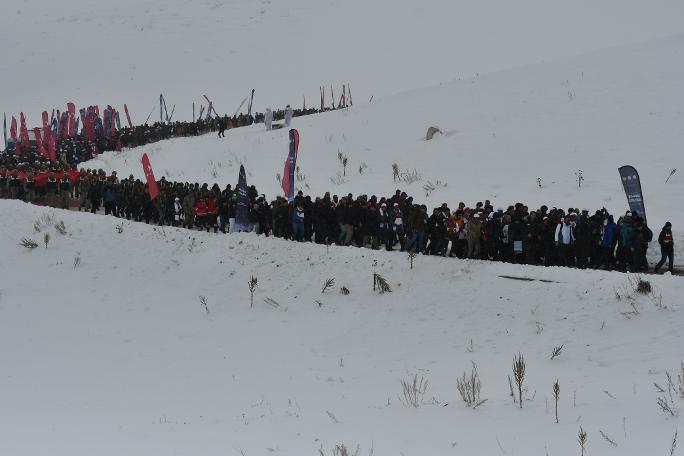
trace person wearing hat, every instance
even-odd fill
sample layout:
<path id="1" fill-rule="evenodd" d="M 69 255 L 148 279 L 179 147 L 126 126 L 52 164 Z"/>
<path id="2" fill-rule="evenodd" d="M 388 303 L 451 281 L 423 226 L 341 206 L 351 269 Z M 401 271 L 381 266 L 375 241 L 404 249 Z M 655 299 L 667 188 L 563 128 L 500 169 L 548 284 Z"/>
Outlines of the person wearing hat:
<path id="1" fill-rule="evenodd" d="M 662 229 L 658 239 L 661 249 L 661 259 L 655 267 L 654 272 L 658 273 L 660 268 L 664 265 L 665 261 L 668 260 L 668 270 L 672 275 L 673 271 L 673 253 L 674 251 L 672 230 L 671 229 L 672 225 L 668 220 Z"/>

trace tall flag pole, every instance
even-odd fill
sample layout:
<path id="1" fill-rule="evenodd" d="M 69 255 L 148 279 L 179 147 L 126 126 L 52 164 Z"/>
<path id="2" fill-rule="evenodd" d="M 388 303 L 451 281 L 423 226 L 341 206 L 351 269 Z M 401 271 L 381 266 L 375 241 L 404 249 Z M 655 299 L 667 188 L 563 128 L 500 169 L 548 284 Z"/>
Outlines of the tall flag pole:
<path id="1" fill-rule="evenodd" d="M 285 162 L 284 167 L 283 176 L 281 184 L 285 195 L 290 203 L 294 201 L 294 184 L 295 180 L 294 176 L 298 154 L 299 138 L 299 132 L 295 129 L 290 129 L 289 134 L 289 149 L 288 156 Z"/>

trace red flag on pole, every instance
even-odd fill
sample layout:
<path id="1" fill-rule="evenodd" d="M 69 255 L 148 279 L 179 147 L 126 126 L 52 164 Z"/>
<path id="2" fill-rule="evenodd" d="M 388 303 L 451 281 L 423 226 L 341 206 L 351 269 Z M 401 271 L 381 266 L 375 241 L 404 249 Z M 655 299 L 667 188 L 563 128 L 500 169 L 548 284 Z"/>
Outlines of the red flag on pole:
<path id="1" fill-rule="evenodd" d="M 128 123 L 130 128 L 133 129 L 133 126 L 129 112 L 126 104 L 124 104 L 124 108 Z"/>
<path id="2" fill-rule="evenodd" d="M 294 201 L 294 195 L 295 171 L 298 153 L 299 139 L 299 135 L 297 129 L 291 129 L 289 132 L 289 149 L 288 156 L 284 164 L 284 169 L 281 184 L 283 191 L 289 202 Z"/>
<path id="3" fill-rule="evenodd" d="M 155 178 L 150 164 L 149 159 L 145 152 L 142 157 L 142 164 L 148 185 L 148 188 L 150 199 L 153 200 L 157 197 L 159 192 Z"/>
<path id="4" fill-rule="evenodd" d="M 25 117 L 23 113 L 24 112 L 20 113 L 20 137 L 22 144 L 23 147 L 29 147 L 29 138 L 26 123 Z"/>

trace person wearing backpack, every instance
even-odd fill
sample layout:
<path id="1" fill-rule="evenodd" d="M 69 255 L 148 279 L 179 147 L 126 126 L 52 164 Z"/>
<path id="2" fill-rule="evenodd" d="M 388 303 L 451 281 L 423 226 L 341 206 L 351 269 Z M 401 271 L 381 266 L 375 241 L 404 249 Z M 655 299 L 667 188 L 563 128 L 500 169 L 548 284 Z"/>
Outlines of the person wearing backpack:
<path id="1" fill-rule="evenodd" d="M 661 250 L 661 259 L 655 267 L 654 272 L 658 273 L 660 268 L 664 265 L 665 261 L 668 260 L 668 270 L 672 275 L 673 271 L 673 254 L 674 250 L 673 245 L 673 237 L 671 228 L 672 226 L 670 222 L 666 222 L 659 235 L 658 240 Z"/>
<path id="2" fill-rule="evenodd" d="M 559 262 L 561 266 L 572 266 L 574 262 L 571 249 L 574 241 L 574 237 L 572 224 L 570 216 L 566 216 L 562 222 L 557 225 L 555 233 L 555 243 L 558 249 Z"/>

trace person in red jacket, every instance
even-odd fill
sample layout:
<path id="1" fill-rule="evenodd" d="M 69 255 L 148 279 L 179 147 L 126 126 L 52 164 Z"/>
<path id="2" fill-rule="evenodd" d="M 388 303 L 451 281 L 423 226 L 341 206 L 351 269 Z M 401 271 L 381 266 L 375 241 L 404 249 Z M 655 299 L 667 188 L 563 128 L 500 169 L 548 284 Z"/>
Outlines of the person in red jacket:
<path id="1" fill-rule="evenodd" d="M 218 211 L 217 200 L 214 195 L 210 195 L 207 199 L 207 205 L 206 226 L 207 232 L 209 232 L 211 226 L 212 228 L 213 226 L 215 234 L 218 230 L 218 226 L 217 221 Z"/>
<path id="2" fill-rule="evenodd" d="M 193 208 L 193 212 L 195 216 L 195 224 L 201 229 L 203 229 L 205 223 L 208 210 L 206 201 L 203 197 L 198 199 Z"/>

